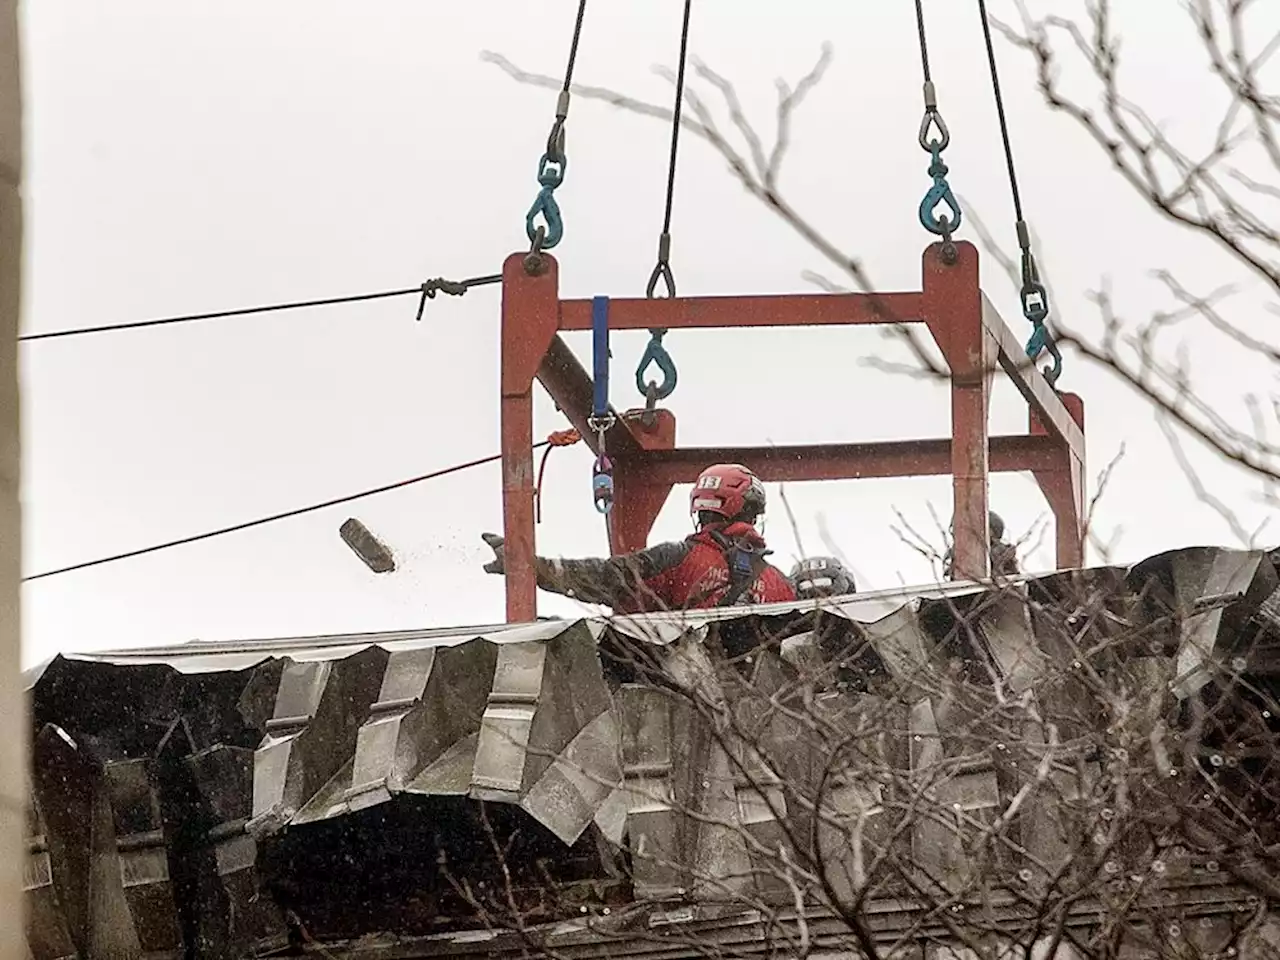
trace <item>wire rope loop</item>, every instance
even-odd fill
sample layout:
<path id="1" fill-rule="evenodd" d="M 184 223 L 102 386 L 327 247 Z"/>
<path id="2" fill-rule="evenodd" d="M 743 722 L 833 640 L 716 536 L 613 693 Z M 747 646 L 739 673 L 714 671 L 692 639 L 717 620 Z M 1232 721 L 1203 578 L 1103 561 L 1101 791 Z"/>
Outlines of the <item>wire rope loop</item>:
<path id="1" fill-rule="evenodd" d="M 637 366 L 635 380 L 638 391 L 647 398 L 652 396 L 655 401 L 665 399 L 673 393 L 677 384 L 678 373 L 675 363 L 662 342 L 667 330 L 652 329 L 651 338 Z M 646 371 L 651 364 L 655 364 L 662 375 L 661 382 L 647 380 Z"/>
<path id="2" fill-rule="evenodd" d="M 563 167 L 567 158 L 565 152 L 566 143 L 565 118 L 557 117 L 554 121 L 548 136 L 545 153 L 539 166 L 539 181 L 542 176 L 544 165 L 548 162 L 560 164 L 561 169 L 560 174 L 563 179 Z"/>
<path id="3" fill-rule="evenodd" d="M 937 109 L 927 109 L 924 114 L 919 128 L 918 139 L 919 145 L 927 152 L 936 152 L 946 149 L 950 142 L 950 135 L 948 127 Z M 936 136 L 931 136 L 931 129 L 936 130 Z"/>
<path id="4" fill-rule="evenodd" d="M 1047 350 L 1053 360 L 1053 365 L 1042 372 L 1050 386 L 1055 386 L 1063 370 L 1063 360 L 1060 350 L 1048 328 L 1043 321 L 1035 322 L 1034 330 L 1026 345 L 1025 351 L 1028 358 L 1034 362 L 1043 351 Z"/>
<path id="5" fill-rule="evenodd" d="M 669 262 L 664 259 L 658 261 L 650 275 L 646 288 L 646 297 L 651 299 L 658 296 L 657 292 L 660 281 L 666 290 L 664 297 L 670 299 L 676 297 L 676 286 L 674 276 Z"/>
<path id="6" fill-rule="evenodd" d="M 599 513 L 608 514 L 612 510 L 614 503 L 614 490 L 613 467 L 612 460 L 602 451 L 597 457 L 593 465 L 593 475 L 592 484 L 594 505 Z"/>

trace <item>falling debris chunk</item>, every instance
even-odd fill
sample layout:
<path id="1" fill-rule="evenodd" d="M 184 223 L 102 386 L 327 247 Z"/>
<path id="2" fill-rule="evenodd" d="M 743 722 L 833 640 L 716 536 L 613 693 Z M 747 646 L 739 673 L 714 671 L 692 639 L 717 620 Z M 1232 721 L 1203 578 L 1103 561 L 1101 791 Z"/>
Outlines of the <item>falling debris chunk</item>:
<path id="1" fill-rule="evenodd" d="M 380 574 L 395 571 L 396 562 L 391 550 L 378 539 L 362 522 L 355 518 L 349 518 L 340 526 L 339 533 L 343 540 L 362 561 L 375 573 Z"/>

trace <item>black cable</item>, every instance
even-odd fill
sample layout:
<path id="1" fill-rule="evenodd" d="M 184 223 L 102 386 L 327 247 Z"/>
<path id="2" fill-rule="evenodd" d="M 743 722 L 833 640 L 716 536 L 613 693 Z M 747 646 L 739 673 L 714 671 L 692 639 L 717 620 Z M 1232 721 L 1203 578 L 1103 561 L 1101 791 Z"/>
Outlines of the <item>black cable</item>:
<path id="1" fill-rule="evenodd" d="M 981 17 L 992 82 L 1002 139 L 1005 153 L 1016 220 L 1020 222 L 1024 220 L 1007 122 L 1000 86 L 993 42 L 985 0 L 977 0 Z"/>
<path id="2" fill-rule="evenodd" d="M 572 79 L 577 57 L 585 14 L 586 0 L 579 0 L 578 8 L 562 88 L 557 100 L 555 117 L 547 139 L 546 156 L 555 162 L 561 164 L 565 163 L 564 148 L 565 125 L 570 107 Z M 540 246 L 535 239 L 535 247 Z"/>
<path id="3" fill-rule="evenodd" d="M 576 21 L 566 68 L 563 86 L 563 93 L 569 93 L 584 20 L 585 10 L 587 0 L 580 0 L 576 17 Z"/>
<path id="4" fill-rule="evenodd" d="M 685 0 L 676 84 L 676 96 L 674 106 L 665 209 L 662 234 L 669 234 L 672 219 L 674 190 L 677 162 L 678 143 L 681 125 L 681 117 L 691 9 L 692 0 Z"/>
<path id="5" fill-rule="evenodd" d="M 497 454 L 459 464 L 429 473 L 346 496 L 332 499 L 318 503 L 195 535 L 97 559 L 83 562 L 23 577 L 23 583 L 140 556 L 179 546 L 193 543 L 271 523 L 398 489 L 500 460 L 503 455 Z M 550 444 L 547 440 L 533 445 L 535 451 Z"/>
<path id="6" fill-rule="evenodd" d="M 923 6 L 922 0 L 915 0 L 916 14 L 924 82 L 931 83 L 931 75 L 928 52 Z"/>
<path id="7" fill-rule="evenodd" d="M 682 107 L 692 0 L 685 0 L 682 25 L 679 59 L 677 73 L 665 205 L 662 230 L 659 239 L 657 261 L 650 275 L 646 290 L 647 297 L 654 298 L 659 282 L 664 282 L 667 297 L 672 298 L 676 297 L 676 286 L 673 273 L 670 266 L 671 228 Z M 650 349 L 661 349 L 660 339 L 667 332 L 661 328 L 651 328 L 652 341 Z"/>
<path id="8" fill-rule="evenodd" d="M 1024 317 L 1034 325 L 1034 331 L 1027 344 L 1027 353 L 1034 361 L 1042 350 L 1048 350 L 1054 361 L 1053 366 L 1042 371 L 1050 385 L 1056 387 L 1063 366 L 1061 353 L 1045 323 L 1050 313 L 1050 304 L 1047 290 L 1040 279 L 1038 266 L 1031 248 L 1030 233 L 1024 217 L 1004 103 L 1000 86 L 992 33 L 985 0 L 977 0 L 983 31 L 1015 216 L 1015 231 L 1020 251 L 1022 285 L 1019 292 Z"/>
<path id="9" fill-rule="evenodd" d="M 413 295 L 419 295 L 425 298 L 434 297 L 438 291 L 459 295 L 471 287 L 502 282 L 501 274 L 472 278 L 458 282 L 436 279 L 413 287 L 340 297 L 290 302 L 206 313 L 178 316 L 119 324 L 86 327 L 26 334 L 18 337 L 18 341 L 33 341 L 113 331 L 145 328 L 197 321 L 344 304 Z"/>

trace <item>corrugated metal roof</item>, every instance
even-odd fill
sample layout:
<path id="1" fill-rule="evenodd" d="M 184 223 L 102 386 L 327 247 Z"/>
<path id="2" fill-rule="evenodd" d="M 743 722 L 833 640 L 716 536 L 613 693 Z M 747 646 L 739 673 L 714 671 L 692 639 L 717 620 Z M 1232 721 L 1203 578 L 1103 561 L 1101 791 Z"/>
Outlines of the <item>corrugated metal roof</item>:
<path id="1" fill-rule="evenodd" d="M 130 666 L 163 664 L 185 674 L 241 670 L 279 656 L 302 662 L 342 659 L 374 645 L 387 649 L 423 649 L 456 645 L 478 639 L 501 643 L 551 639 L 574 621 L 540 620 L 535 623 L 426 628 L 410 630 L 227 641 L 192 640 L 180 644 L 87 651 L 65 650 L 23 673 L 27 689 L 31 689 L 53 660 L 60 659 Z"/>
<path id="2" fill-rule="evenodd" d="M 220 641 L 191 640 L 180 644 L 84 651 L 65 650 L 24 672 L 25 687 L 30 690 L 55 658 L 129 666 L 161 663 L 183 673 L 242 670 L 277 656 L 299 661 L 338 660 L 375 645 L 384 649 L 421 649 L 459 645 L 475 639 L 498 643 L 550 640 L 572 624 L 585 622 L 597 637 L 607 628 L 623 631 L 639 639 L 671 642 L 692 628 L 748 616 L 780 616 L 811 611 L 820 607 L 861 623 L 874 623 L 917 601 L 970 595 L 988 589 L 974 582 L 953 583 L 902 587 L 862 593 L 849 598 L 630 615 L 586 615 L 578 619 L 545 619 L 530 623 L 440 627 L 393 631 Z M 1024 576 L 1009 582 L 1022 582 L 1035 578 Z"/>
<path id="3" fill-rule="evenodd" d="M 892 590 L 831 600 L 686 612 L 223 643 L 195 641 L 176 646 L 66 654 L 29 675 L 38 726 L 36 792 L 46 816 L 52 808 L 81 812 L 38 827 L 58 837 L 57 850 L 89 849 L 120 861 L 118 869 L 96 874 L 95 902 L 115 905 L 86 921 L 88 889 L 64 884 L 56 897 L 36 898 L 49 929 L 107 922 L 150 954 L 182 953 L 174 870 L 188 871 L 186 890 L 200 890 L 201 936 L 244 945 L 282 937 L 282 919 L 259 890 L 265 870 L 275 878 L 302 867 L 264 866 L 263 856 L 287 848 L 294 859 L 309 854 L 304 840 L 352 821 L 390 824 L 403 814 L 416 844 L 436 817 L 454 817 L 461 806 L 484 800 L 528 818 L 540 856 L 596 863 L 604 883 L 608 847 L 642 835 L 668 845 L 665 864 L 635 858 L 628 881 L 635 897 L 702 896 L 696 877 L 738 877 L 753 885 L 751 834 L 764 846 L 776 845 L 778 825 L 758 796 L 780 778 L 804 779 L 805 746 L 793 730 L 780 741 L 780 771 L 759 767 L 757 780 L 743 784 L 730 757 L 656 687 L 619 674 L 610 652 L 629 639 L 656 653 L 672 677 L 717 684 L 706 646 L 747 628 L 802 641 L 814 611 L 854 625 L 869 651 L 864 667 L 907 682 L 954 633 L 960 607 L 991 661 L 992 676 L 1014 693 L 1034 688 L 1045 668 L 1044 640 L 1092 605 L 1138 624 L 1177 610 L 1166 634 L 1172 691 L 1184 699 L 1198 691 L 1223 631 L 1224 611 L 1248 595 L 1247 617 L 1266 617 L 1280 586 L 1275 569 L 1260 552 L 1194 548 L 1153 557 L 1137 565 L 1024 577 L 997 592 L 972 582 Z M 903 721 L 941 745 L 949 735 L 924 692 Z M 965 803 L 999 803 L 1001 786 L 990 769 L 963 776 Z M 834 716 L 877 698 L 834 691 L 813 706 Z M 168 829 L 174 806 L 203 825 L 197 838 L 176 839 Z M 767 696 L 782 661 L 761 657 L 751 680 Z M 903 754 L 908 765 L 936 762 L 940 747 Z M 731 784 L 725 797 L 696 787 L 704 779 Z M 44 872 L 53 891 L 68 865 L 54 862 Z M 939 858 L 956 856 L 943 838 L 925 845 Z M 1161 594 L 1161 610 L 1142 611 L 1154 584 Z M 853 802 L 859 787 L 841 786 Z"/>

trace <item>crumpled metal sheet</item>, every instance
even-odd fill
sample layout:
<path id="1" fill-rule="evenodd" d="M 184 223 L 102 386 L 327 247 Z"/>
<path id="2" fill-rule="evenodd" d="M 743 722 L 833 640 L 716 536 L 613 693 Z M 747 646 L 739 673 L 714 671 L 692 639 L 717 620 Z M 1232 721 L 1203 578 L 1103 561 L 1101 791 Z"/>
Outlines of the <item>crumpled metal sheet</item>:
<path id="1" fill-rule="evenodd" d="M 1149 594 L 1156 614 L 1164 613 L 1170 621 L 1176 653 L 1176 666 L 1172 689 L 1179 698 L 1184 699 L 1202 688 L 1211 678 L 1204 665 L 1214 654 L 1225 607 L 1244 598 L 1258 573 L 1265 556 L 1262 552 L 1198 547 L 1173 551 L 1152 557 L 1135 566 L 1130 574 L 1130 582 Z M 1157 589 L 1149 590 L 1147 584 L 1154 584 Z"/>
<path id="2" fill-rule="evenodd" d="M 247 828 L 257 836 L 328 819 L 388 801 L 397 794 L 459 795 L 519 805 L 568 845 L 576 841 L 621 778 L 616 726 L 597 651 L 598 629 L 584 621 L 503 631 L 501 644 L 482 638 L 444 647 L 392 642 L 336 661 L 285 662 L 267 734 L 255 755 L 254 814 Z"/>
<path id="3" fill-rule="evenodd" d="M 212 957 L 246 956 L 251 946 L 265 942 L 277 945 L 286 942 L 287 934 L 283 914 L 269 896 L 260 896 L 259 842 L 245 829 L 252 813 L 253 749 L 216 743 L 185 758 L 185 766 L 199 799 L 202 826 L 207 826 L 194 857 L 200 864 L 196 879 L 200 908 L 197 912 L 197 937 Z"/>
<path id="4" fill-rule="evenodd" d="M 217 722 L 201 718 L 214 740 L 192 743 L 184 761 L 209 824 L 191 864 L 209 923 L 230 949 L 282 935 L 281 920 L 257 894 L 258 850 L 278 831 L 321 823 L 408 795 L 492 800 L 521 808 L 568 847 L 593 828 L 614 844 L 646 845 L 658 859 L 636 858 L 633 867 L 637 896 L 717 896 L 697 878 L 734 877 L 753 884 L 750 838 L 773 848 L 787 819 L 804 836 L 803 810 L 789 809 L 769 784 L 807 776 L 818 762 L 793 731 L 769 730 L 779 749 L 761 756 L 733 757 L 704 724 L 659 689 L 606 676 L 600 646 L 622 638 L 645 643 L 667 670 L 712 698 L 725 696 L 725 678 L 706 653 L 713 640 L 735 625 L 797 623 L 819 610 L 868 641 L 883 670 L 901 680 L 942 654 L 980 661 L 1013 696 L 1031 688 L 1075 615 L 1061 611 L 1098 594 L 1119 631 L 1140 622 L 1154 646 L 1137 654 L 1163 658 L 1167 687 L 1185 698 L 1201 686 L 1209 659 L 1231 646 L 1239 615 L 1269 623 L 1265 601 L 1280 585 L 1263 553 L 1196 547 L 1161 555 L 1135 565 L 1021 578 L 998 595 L 972 582 L 874 593 L 833 600 L 664 614 L 222 644 L 198 642 L 163 648 L 71 654 L 33 673 L 35 712 L 67 711 L 70 737 L 115 734 L 109 709 L 80 710 L 72 701 L 78 672 L 93 673 L 95 701 L 111 703 L 111 689 L 135 690 L 125 679 L 142 675 L 164 682 L 161 699 L 117 724 L 123 732 L 183 715 L 191 677 L 235 677 L 231 708 L 238 733 L 219 743 Z M 152 845 L 160 825 L 151 747 L 143 760 L 110 754 L 101 786 L 86 786 L 98 825 L 93 843 L 104 863 L 135 863 L 136 886 L 113 890 L 120 916 L 161 955 L 182 949 L 174 937 L 171 876 L 175 851 Z M 921 771 L 944 759 L 948 707 L 922 695 L 884 746 Z M 1002 801 L 994 770 L 974 767 L 947 784 L 953 802 L 977 818 Z M 43 904 L 59 904 L 70 936 L 92 953 L 107 946 L 84 933 L 83 893 L 69 888 Z M 815 707 L 844 715 L 886 708 L 871 694 L 829 694 Z M 852 774 L 835 785 L 836 801 L 849 809 L 874 809 L 875 793 Z M 945 874 L 963 870 L 962 853 L 924 834 L 913 839 Z M 761 656 L 748 683 L 766 698 L 776 664 Z M 53 823 L 48 829 L 72 838 L 75 825 Z M 929 750 L 911 748 L 910 731 L 920 732 Z M 42 904 L 42 921 L 57 930 L 58 919 Z M 757 772 L 747 783 L 736 770 L 743 762 Z"/>
<path id="5" fill-rule="evenodd" d="M 83 652 L 65 651 L 24 672 L 25 687 L 30 690 L 39 682 L 50 663 L 60 658 L 78 661 L 108 663 L 124 666 L 162 664 L 182 673 L 224 672 L 246 669 L 273 658 L 285 657 L 296 662 L 340 660 L 375 645 L 388 649 L 415 649 L 457 645 L 473 639 L 486 639 L 496 643 L 552 638 L 570 624 L 562 620 L 541 620 L 531 624 L 468 626 L 374 633 L 236 641 L 192 641 L 175 645 Z"/>

